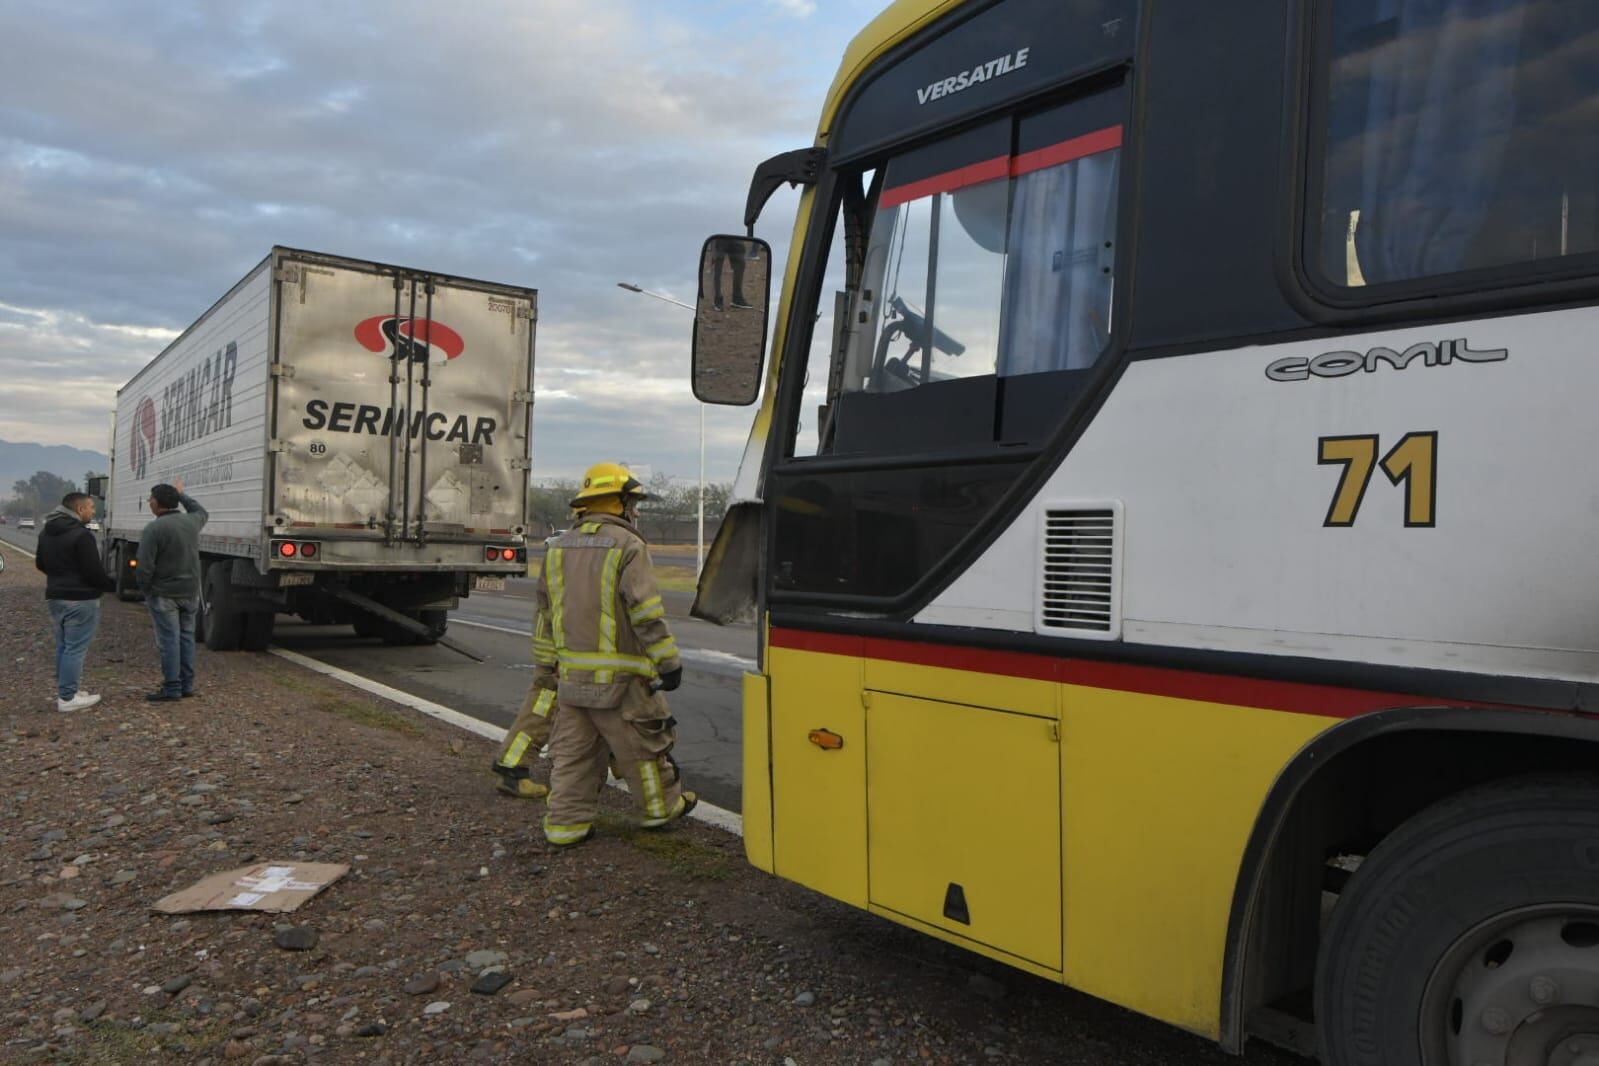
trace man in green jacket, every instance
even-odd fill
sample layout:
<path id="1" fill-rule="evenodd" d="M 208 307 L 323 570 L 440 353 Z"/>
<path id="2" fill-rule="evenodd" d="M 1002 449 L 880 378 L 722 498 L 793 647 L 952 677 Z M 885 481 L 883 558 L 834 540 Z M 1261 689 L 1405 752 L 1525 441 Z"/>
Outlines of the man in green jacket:
<path id="1" fill-rule="evenodd" d="M 200 595 L 201 565 L 199 554 L 199 532 L 209 519 L 206 511 L 198 502 L 183 493 L 181 478 L 176 485 L 158 484 L 152 488 L 148 501 L 155 518 L 145 526 L 138 546 L 136 576 L 152 618 L 163 677 L 163 687 L 145 696 L 150 701 L 176 700 L 194 695 L 195 627 Z"/>

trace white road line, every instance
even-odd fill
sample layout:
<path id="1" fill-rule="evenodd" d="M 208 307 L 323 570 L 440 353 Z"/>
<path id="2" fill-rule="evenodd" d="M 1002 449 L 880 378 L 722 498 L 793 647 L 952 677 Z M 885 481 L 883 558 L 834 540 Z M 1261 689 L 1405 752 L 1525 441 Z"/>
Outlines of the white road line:
<path id="1" fill-rule="evenodd" d="M 7 540 L 0 540 L 0 546 L 13 549 L 31 558 L 36 558 L 35 553 L 29 551 Z"/>
<path id="2" fill-rule="evenodd" d="M 531 631 L 473 621 L 453 616 L 449 620 L 449 624 L 456 625 L 463 625 L 527 637 L 531 637 Z"/>
<path id="3" fill-rule="evenodd" d="M 758 669 L 755 660 L 728 652 L 711 649 L 679 648 L 679 657 L 686 660 L 735 666 L 747 672 L 754 672 Z M 462 625 L 526 637 L 532 636 L 530 631 L 465 619 L 453 615 L 450 620 L 451 625 Z"/>
<path id="4" fill-rule="evenodd" d="M 439 704 L 289 650 L 272 647 L 269 652 L 303 667 L 345 683 L 362 690 L 408 707 L 497 743 L 504 739 L 505 730 Z"/>
<path id="5" fill-rule="evenodd" d="M 504 739 L 505 729 L 481 721 L 445 706 L 289 650 L 271 647 L 270 652 L 302 667 L 402 705 L 497 743 Z M 701 800 L 689 817 L 738 836 L 742 836 L 742 815 Z M 625 782 L 611 779 L 609 783 L 626 791 Z M 466 623 L 492 629 L 501 628 L 477 623 Z"/>

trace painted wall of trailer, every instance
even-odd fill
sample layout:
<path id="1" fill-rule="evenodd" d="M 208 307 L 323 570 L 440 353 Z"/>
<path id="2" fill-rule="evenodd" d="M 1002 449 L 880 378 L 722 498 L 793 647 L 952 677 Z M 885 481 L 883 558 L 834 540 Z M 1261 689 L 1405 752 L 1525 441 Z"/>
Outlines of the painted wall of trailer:
<path id="1" fill-rule="evenodd" d="M 270 270 L 265 262 L 118 392 L 115 422 L 117 439 L 110 492 L 108 538 L 136 540 L 151 516 L 146 501 L 152 485 L 183 480 L 186 490 L 210 512 L 203 548 L 244 555 L 259 551 L 268 421 Z"/>
<path id="2" fill-rule="evenodd" d="M 1038 621 L 1045 551 L 1040 532 L 1043 511 L 1085 501 L 1120 501 L 1124 525 L 1118 596 L 1125 641 L 1230 651 L 1274 653 L 1540 677 L 1593 678 L 1599 671 L 1599 557 L 1592 551 L 1596 482 L 1580 458 L 1599 448 L 1599 428 L 1586 410 L 1595 374 L 1586 339 L 1599 327 L 1599 310 L 1581 308 L 1140 361 L 1130 365 L 1081 439 L 1025 510 L 983 556 L 918 615 L 917 621 L 1068 636 Z"/>

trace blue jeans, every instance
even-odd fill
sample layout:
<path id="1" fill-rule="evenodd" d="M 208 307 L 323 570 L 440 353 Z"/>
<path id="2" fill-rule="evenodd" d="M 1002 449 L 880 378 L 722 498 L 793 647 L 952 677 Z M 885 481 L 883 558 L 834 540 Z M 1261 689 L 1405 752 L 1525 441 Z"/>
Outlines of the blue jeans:
<path id="1" fill-rule="evenodd" d="M 147 596 L 146 603 L 154 624 L 155 637 L 160 657 L 163 676 L 163 692 L 175 696 L 194 690 L 195 625 L 198 602 L 195 598 L 178 599 L 158 596 Z"/>
<path id="2" fill-rule="evenodd" d="M 47 601 L 56 645 L 56 672 L 59 700 L 69 700 L 77 695 L 86 651 L 99 624 L 100 600 L 75 600 L 53 599 Z"/>

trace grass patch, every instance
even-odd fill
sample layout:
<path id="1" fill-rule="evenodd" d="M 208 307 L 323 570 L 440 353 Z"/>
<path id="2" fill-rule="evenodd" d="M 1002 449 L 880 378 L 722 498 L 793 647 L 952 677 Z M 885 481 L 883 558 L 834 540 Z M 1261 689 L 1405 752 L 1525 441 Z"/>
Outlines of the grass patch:
<path id="1" fill-rule="evenodd" d="M 354 723 L 372 728 L 388 730 L 409 736 L 420 735 L 421 730 L 412 720 L 398 713 L 376 705 L 346 702 L 334 697 L 324 697 L 316 702 L 315 708 L 324 713 L 336 715 Z"/>
<path id="2" fill-rule="evenodd" d="M 697 588 L 697 579 L 693 568 L 662 566 L 656 568 L 656 575 L 658 586 L 663 590 L 682 592 L 694 592 Z"/>
<path id="3" fill-rule="evenodd" d="M 597 825 L 602 834 L 619 839 L 635 849 L 663 861 L 674 874 L 694 881 L 723 881 L 734 875 L 735 865 L 722 852 L 703 843 L 684 833 L 672 830 L 646 830 L 627 817 L 602 812 L 597 819 Z"/>
<path id="4" fill-rule="evenodd" d="M 312 680 L 284 672 L 278 672 L 271 675 L 274 682 L 282 688 L 299 693 L 308 693 L 320 691 L 321 686 Z"/>

